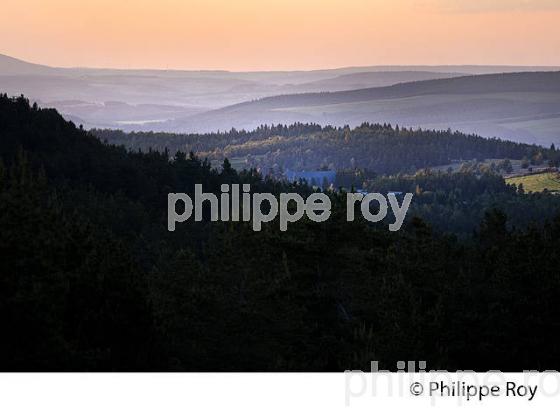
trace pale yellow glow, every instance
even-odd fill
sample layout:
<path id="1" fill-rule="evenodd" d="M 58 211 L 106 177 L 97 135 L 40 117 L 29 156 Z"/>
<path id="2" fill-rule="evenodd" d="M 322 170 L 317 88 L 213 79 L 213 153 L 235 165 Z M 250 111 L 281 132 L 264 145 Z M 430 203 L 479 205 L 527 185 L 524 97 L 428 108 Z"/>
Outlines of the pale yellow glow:
<path id="1" fill-rule="evenodd" d="M 269 69 L 305 69 L 348 66 L 393 64 L 481 64 L 560 65 L 560 6 L 559 0 L 235 0 L 41 0 L 13 1 L 2 0 L 0 16 L 0 53 L 48 65 L 135 68 L 215 69 L 242 70 Z"/>

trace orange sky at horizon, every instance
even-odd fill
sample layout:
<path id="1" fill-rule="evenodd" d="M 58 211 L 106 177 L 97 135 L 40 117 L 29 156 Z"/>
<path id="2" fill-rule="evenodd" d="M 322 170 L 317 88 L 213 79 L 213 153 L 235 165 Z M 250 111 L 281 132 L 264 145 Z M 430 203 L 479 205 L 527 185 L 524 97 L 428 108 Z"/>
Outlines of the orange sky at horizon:
<path id="1" fill-rule="evenodd" d="M 257 70 L 291 70 L 373 65 L 505 64 L 510 65 L 560 65 L 560 1 L 554 0 L 462 0 L 190 0 L 120 0 L 29 0 L 25 2 L 5 2 L 0 15 L 0 53 L 33 62 L 55 66 L 72 67 L 76 66 L 130 68 Z"/>

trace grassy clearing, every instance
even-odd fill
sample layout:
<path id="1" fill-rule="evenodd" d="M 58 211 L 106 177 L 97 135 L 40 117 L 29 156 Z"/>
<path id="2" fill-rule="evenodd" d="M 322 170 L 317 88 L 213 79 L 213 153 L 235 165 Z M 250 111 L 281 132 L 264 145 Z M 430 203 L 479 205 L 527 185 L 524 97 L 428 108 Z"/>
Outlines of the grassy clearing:
<path id="1" fill-rule="evenodd" d="M 545 189 L 549 191 L 560 192 L 560 174 L 557 172 L 546 172 L 548 173 L 543 173 L 524 176 L 509 178 L 505 181 L 509 184 L 513 184 L 518 185 L 522 182 L 525 192 L 541 192 L 545 190 Z"/>

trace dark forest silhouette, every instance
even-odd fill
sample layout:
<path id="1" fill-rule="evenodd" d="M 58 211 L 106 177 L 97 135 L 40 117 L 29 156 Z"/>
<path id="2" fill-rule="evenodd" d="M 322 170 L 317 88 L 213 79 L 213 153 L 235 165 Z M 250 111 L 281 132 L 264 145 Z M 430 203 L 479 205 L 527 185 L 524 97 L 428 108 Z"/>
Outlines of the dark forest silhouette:
<path id="1" fill-rule="evenodd" d="M 55 370 L 312 371 L 368 369 L 371 359 L 390 369 L 397 360 L 426 360 L 431 368 L 488 370 L 552 369 L 560 366 L 560 348 L 552 337 L 560 327 L 560 278 L 558 274 L 560 238 L 559 198 L 549 193 L 529 194 L 506 184 L 495 172 L 421 173 L 411 176 L 374 176 L 372 182 L 378 190 L 415 189 L 415 207 L 398 234 L 360 220 L 346 223 L 342 195 L 332 191 L 333 213 L 327 222 L 319 224 L 303 219 L 282 233 L 271 223 L 256 233 L 245 223 L 185 222 L 173 234 L 166 230 L 166 201 L 168 192 L 192 192 L 195 183 L 202 183 L 207 191 L 218 192 L 221 183 L 251 183 L 253 191 L 311 193 L 312 187 L 263 177 L 254 170 L 236 172 L 226 160 L 219 171 L 195 156 L 179 152 L 170 161 L 168 152 L 138 152 L 107 144 L 63 119 L 55 110 L 32 107 L 25 98 L 0 97 L 0 319 L 4 329 L 0 344 L 0 370 Z M 526 155 L 533 147 L 441 133 L 446 146 L 437 151 L 463 150 L 462 143 L 483 149 L 504 149 L 503 158 Z M 437 138 L 425 132 L 430 145 L 437 146 Z M 394 135 L 396 130 L 386 127 L 380 132 Z M 554 156 L 556 151 L 542 150 L 544 154 Z"/>

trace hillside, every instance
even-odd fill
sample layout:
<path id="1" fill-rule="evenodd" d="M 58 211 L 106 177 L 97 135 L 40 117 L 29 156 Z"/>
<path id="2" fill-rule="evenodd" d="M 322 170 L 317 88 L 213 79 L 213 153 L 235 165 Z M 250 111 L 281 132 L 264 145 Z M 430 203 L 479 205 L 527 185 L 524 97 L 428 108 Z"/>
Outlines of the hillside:
<path id="1" fill-rule="evenodd" d="M 419 81 L 432 79 L 449 78 L 462 76 L 466 73 L 430 72 L 432 71 L 365 71 L 359 72 L 344 74 L 335 77 L 303 83 L 298 85 L 284 86 L 278 90 L 278 94 L 285 94 L 298 92 L 300 93 L 304 92 L 308 93 L 313 92 L 329 92 L 388 86 L 400 83 Z"/>
<path id="2" fill-rule="evenodd" d="M 128 133 L 110 130 L 92 130 L 98 137 L 113 144 L 123 145 L 132 150 L 153 150 L 174 152 L 178 150 L 191 151 L 203 158 L 219 162 L 227 157 L 243 168 L 256 167 L 266 172 L 270 169 L 314 170 L 324 168 L 339 170 L 360 168 L 380 173 L 413 172 L 419 169 L 447 165 L 456 160 L 479 160 L 488 158 L 501 159 L 505 158 L 516 159 L 539 157 L 541 163 L 549 159 L 557 160 L 558 152 L 531 145 L 511 142 L 448 131 L 415 130 L 392 127 L 388 125 L 364 123 L 354 128 L 344 128 L 322 127 L 315 124 L 296 124 L 288 126 L 258 127 L 254 132 L 234 131 L 217 134 L 190 134 L 144 133 L 140 132 Z"/>
<path id="3" fill-rule="evenodd" d="M 333 206 L 331 218 L 320 224 L 304 218 L 291 224 L 287 232 L 279 232 L 276 220 L 255 233 L 247 222 L 186 221 L 173 232 L 167 230 L 167 194 L 173 192 L 193 193 L 194 184 L 203 184 L 205 192 L 220 192 L 222 184 L 250 184 L 252 192 L 297 192 L 306 198 L 311 188 L 263 178 L 253 171 L 236 173 L 225 161 L 220 172 L 195 157 L 177 153 L 170 162 L 168 155 L 155 152 L 139 153 L 101 143 L 94 136 L 64 120 L 55 110 L 37 108 L 23 98 L 12 99 L 0 94 L 0 320 L 9 329 L 0 340 L 0 362 L 2 371 L 342 371 L 346 369 L 367 369 L 372 359 L 389 363 L 397 358 L 418 356 L 439 368 L 514 371 L 559 367 L 558 344 L 546 335 L 560 326 L 558 265 L 560 244 L 560 197 L 547 194 L 524 195 L 493 172 L 421 173 L 414 175 L 370 176 L 364 187 L 384 194 L 391 190 L 414 192 L 414 200 L 402 230 L 390 233 L 385 224 L 368 224 L 362 217 L 348 223 L 344 214 L 345 194 L 327 191 Z M 284 131 L 296 138 L 309 129 L 300 124 Z M 384 127 L 388 140 L 403 137 Z M 468 333 L 458 324 L 469 324 Z"/>
<path id="4" fill-rule="evenodd" d="M 408 126 L 421 126 L 425 128 L 452 128 L 486 135 L 548 144 L 555 136 L 558 127 L 556 95 L 545 97 L 541 89 L 529 93 L 526 87 L 515 87 L 515 81 L 507 82 L 500 87 L 483 78 L 473 83 L 427 81 L 421 85 L 420 80 L 450 79 L 459 76 L 506 72 L 553 71 L 559 67 L 471 66 L 387 66 L 353 67 L 304 71 L 237 72 L 214 70 L 177 70 L 56 68 L 30 63 L 0 54 L 0 91 L 12 95 L 25 95 L 42 106 L 57 108 L 66 118 L 90 128 L 118 128 L 126 130 L 160 130 L 178 132 L 204 132 L 237 128 L 253 129 L 264 123 L 315 122 L 324 125 L 358 125 L 363 122 L 388 122 Z"/>
<path id="5" fill-rule="evenodd" d="M 227 130 L 233 127 L 239 129 L 252 129 L 263 123 L 274 123 L 313 122 L 323 125 L 342 126 L 346 124 L 353 126 L 366 122 L 388 122 L 402 126 L 443 129 L 451 128 L 465 132 L 498 137 L 524 142 L 548 145 L 559 140 L 557 129 L 560 125 L 560 72 L 532 72 L 526 73 L 492 74 L 413 82 L 384 87 L 326 93 L 296 94 L 271 97 L 235 105 L 160 124 L 155 129 L 174 131 L 206 132 L 218 129 Z"/>
<path id="6" fill-rule="evenodd" d="M 55 68 L 50 67 L 43 65 L 31 63 L 15 58 L 6 55 L 0 54 L 0 76 L 13 75 L 48 75 L 57 73 L 59 70 Z"/>

